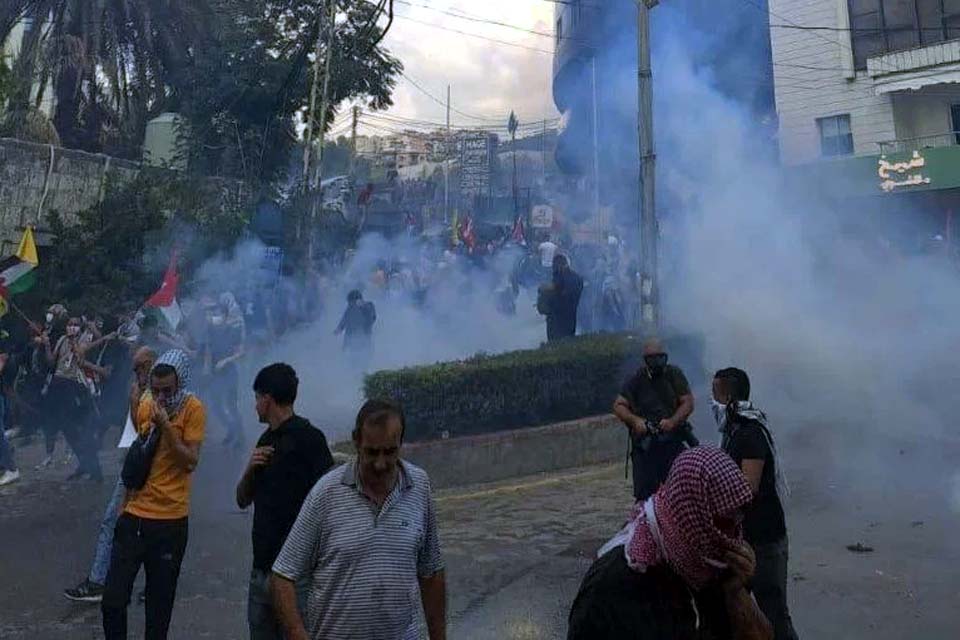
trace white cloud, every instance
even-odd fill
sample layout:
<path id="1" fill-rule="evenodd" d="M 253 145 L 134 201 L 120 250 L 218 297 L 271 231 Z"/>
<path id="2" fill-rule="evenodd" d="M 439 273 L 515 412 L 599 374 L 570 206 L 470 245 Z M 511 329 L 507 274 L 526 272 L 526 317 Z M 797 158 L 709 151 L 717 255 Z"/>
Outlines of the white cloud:
<path id="1" fill-rule="evenodd" d="M 445 101 L 447 84 L 451 86 L 453 108 L 471 115 L 495 118 L 504 124 L 511 110 L 516 111 L 522 121 L 530 122 L 557 117 L 551 90 L 553 56 L 531 49 L 553 52 L 554 43 L 551 38 L 501 26 L 456 18 L 443 12 L 461 13 L 472 17 L 508 23 L 524 29 L 552 34 L 554 4 L 543 0 L 486 0 L 482 3 L 459 0 L 409 0 L 408 4 L 395 4 L 396 19 L 385 42 L 387 48 L 404 62 L 406 74 L 441 101 Z M 445 108 L 413 86 L 406 78 L 400 78 L 394 94 L 395 106 L 388 111 L 389 115 L 441 123 L 445 121 Z M 452 118 L 454 126 L 479 123 L 454 112 Z M 519 45 L 525 48 L 495 42 L 464 34 L 473 34 Z"/>

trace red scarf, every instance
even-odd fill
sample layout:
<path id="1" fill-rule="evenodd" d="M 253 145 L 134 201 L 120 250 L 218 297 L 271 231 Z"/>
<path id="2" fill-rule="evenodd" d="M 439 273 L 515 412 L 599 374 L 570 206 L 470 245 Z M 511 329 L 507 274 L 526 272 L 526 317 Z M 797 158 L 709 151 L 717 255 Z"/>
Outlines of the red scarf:
<path id="1" fill-rule="evenodd" d="M 665 561 L 694 589 L 700 589 L 718 576 L 720 570 L 706 561 L 722 561 L 725 550 L 742 539 L 739 511 L 752 500 L 752 492 L 745 478 L 732 460 L 721 450 L 710 447 L 698 447 L 682 453 L 674 462 L 667 480 L 652 499 L 656 523 L 648 522 L 642 504 L 634 509 L 637 526 L 627 548 L 627 556 L 631 567 L 641 571 L 648 567 Z M 718 527 L 717 519 L 726 520 L 724 530 Z M 658 543 L 657 531 L 662 545 Z"/>

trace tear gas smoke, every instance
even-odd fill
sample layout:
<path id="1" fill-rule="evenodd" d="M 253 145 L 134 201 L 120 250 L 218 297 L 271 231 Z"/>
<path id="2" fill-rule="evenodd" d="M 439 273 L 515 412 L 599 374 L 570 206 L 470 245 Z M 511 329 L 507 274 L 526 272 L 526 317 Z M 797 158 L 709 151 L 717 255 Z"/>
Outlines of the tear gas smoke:
<path id="1" fill-rule="evenodd" d="M 960 307 L 959 271 L 944 256 L 894 256 L 887 250 L 894 232 L 871 216 L 871 200 L 861 201 L 855 209 L 818 200 L 814 184 L 795 189 L 788 183 L 792 169 L 776 167 L 758 134 L 758 123 L 744 109 L 714 91 L 712 77 L 691 64 L 690 37 L 680 16 L 665 5 L 658 8 L 655 53 L 657 147 L 662 162 L 660 191 L 682 205 L 668 213 L 662 249 L 664 316 L 673 329 L 704 335 L 708 370 L 733 365 L 746 369 L 754 382 L 754 399 L 770 414 L 782 440 L 815 442 L 814 455 L 835 455 L 838 464 L 867 484 L 894 474 L 888 455 L 904 443 L 948 437 L 957 367 L 946 351 L 960 339 L 956 317 Z M 924 229 L 922 213 L 903 200 L 902 217 L 917 220 L 910 231 L 930 237 L 938 230 Z M 948 473 L 931 473 L 929 489 L 948 492 Z M 703 408 L 709 389 L 696 390 Z M 862 228 L 856 235 L 846 231 L 852 222 Z"/>

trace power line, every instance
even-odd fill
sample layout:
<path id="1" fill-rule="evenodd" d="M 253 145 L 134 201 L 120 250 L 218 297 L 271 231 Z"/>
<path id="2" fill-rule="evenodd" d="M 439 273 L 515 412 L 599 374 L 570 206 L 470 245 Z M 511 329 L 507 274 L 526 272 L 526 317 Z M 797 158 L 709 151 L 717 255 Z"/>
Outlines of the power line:
<path id="1" fill-rule="evenodd" d="M 451 106 L 451 111 L 463 117 L 473 120 L 491 122 L 501 122 L 506 123 L 509 116 L 507 114 L 500 116 L 480 116 L 467 113 Z M 419 83 L 402 70 L 400 75 L 408 81 L 412 86 L 439 105 L 445 108 L 448 104 L 427 90 Z M 443 122 L 442 126 L 447 126 Z"/>
<path id="2" fill-rule="evenodd" d="M 498 39 L 480 35 L 475 33 L 465 31 L 416 19 L 409 16 L 397 14 L 396 18 L 416 23 L 425 26 L 462 35 L 492 42 L 543 54 L 553 56 L 554 52 L 513 42 Z"/>
<path id="3" fill-rule="evenodd" d="M 444 9 L 430 5 L 417 3 L 406 0 L 396 0 L 397 3 L 412 7 L 416 7 L 429 10 L 459 19 L 477 23 L 508 28 L 530 34 L 555 40 L 568 40 L 576 42 L 594 50 L 594 47 L 588 42 L 574 37 L 558 35 L 554 33 L 535 30 L 517 25 L 488 18 L 472 15 L 462 12 Z"/>

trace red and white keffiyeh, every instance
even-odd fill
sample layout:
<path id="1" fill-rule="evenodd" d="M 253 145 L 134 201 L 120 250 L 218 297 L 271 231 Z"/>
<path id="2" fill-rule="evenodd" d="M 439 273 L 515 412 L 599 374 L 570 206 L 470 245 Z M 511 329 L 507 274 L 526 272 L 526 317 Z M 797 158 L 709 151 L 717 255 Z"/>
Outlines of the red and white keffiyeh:
<path id="1" fill-rule="evenodd" d="M 626 556 L 631 567 L 639 571 L 665 561 L 694 589 L 702 588 L 719 574 L 719 563 L 726 549 L 742 539 L 739 511 L 753 499 L 750 486 L 732 459 L 720 449 L 709 447 L 696 447 L 683 453 L 675 460 L 666 481 L 648 505 L 637 505 L 634 511 L 636 525 L 626 548 Z"/>

